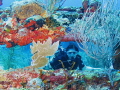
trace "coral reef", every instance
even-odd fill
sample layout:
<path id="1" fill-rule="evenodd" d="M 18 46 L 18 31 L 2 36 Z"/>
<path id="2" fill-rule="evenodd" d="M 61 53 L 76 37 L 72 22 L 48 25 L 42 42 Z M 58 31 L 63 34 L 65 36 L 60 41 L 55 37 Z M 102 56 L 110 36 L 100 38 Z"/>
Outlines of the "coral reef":
<path id="1" fill-rule="evenodd" d="M 25 45 L 29 44 L 30 43 L 34 40 L 35 42 L 39 41 L 42 42 L 46 40 L 47 38 L 48 40 L 48 37 L 52 38 L 53 43 L 54 42 L 62 39 L 62 38 L 65 34 L 65 28 L 61 27 L 54 27 L 50 29 L 51 28 L 48 28 L 45 24 L 44 26 L 36 30 L 32 31 L 26 28 L 22 28 L 18 30 L 15 30 L 3 31 L 3 33 L 1 33 L 0 38 L 0 43 L 1 45 L 6 44 L 6 45 L 8 48 L 11 47 L 18 45 L 22 46 Z M 36 22 L 32 21 L 34 22 L 31 22 L 24 26 L 26 27 L 34 23 L 36 24 Z"/>
<path id="2" fill-rule="evenodd" d="M 111 73 L 113 72 L 112 68 L 113 69 L 114 56 L 116 56 L 116 48 L 120 45 L 118 44 L 120 41 L 120 34 L 119 32 L 120 22 L 118 14 L 119 13 L 116 7 L 117 7 L 115 3 L 114 5 L 114 2 L 110 1 L 109 0 L 106 4 L 102 3 L 104 5 L 101 5 L 100 10 L 102 11 L 97 10 L 96 12 L 92 13 L 90 13 L 88 17 L 85 17 L 89 14 L 87 13 L 86 12 L 81 20 L 76 20 L 76 22 L 72 25 L 71 26 L 73 33 L 80 33 L 80 34 L 77 38 L 77 39 L 79 38 L 80 42 L 82 39 L 81 45 L 79 45 L 80 48 L 85 51 L 88 56 L 94 59 L 99 61 L 99 62 L 103 67 L 105 71 L 108 75 L 110 81 L 112 86 L 114 83 L 113 76 L 115 75 Z M 107 7 L 102 7 L 105 5 Z M 74 37 L 76 40 L 76 35 Z"/>
<path id="3" fill-rule="evenodd" d="M 51 70 L 47 71 L 49 70 L 36 69 L 30 68 L 25 68 L 23 69 L 11 70 L 11 69 L 7 71 L 4 73 L 4 77 L 8 79 L 5 81 L 0 81 L 1 89 L 8 89 L 12 88 L 16 89 L 17 88 L 18 90 L 26 88 L 26 90 L 29 89 L 35 90 L 40 89 L 44 90 L 48 89 L 57 90 L 91 90 L 119 90 L 120 82 L 119 78 L 117 81 L 117 78 L 115 82 L 112 87 L 106 73 L 102 70 L 85 70 L 84 72 L 77 70 L 64 70 L 66 69 Z M 120 72 L 119 74 L 116 70 L 114 74 L 118 74 L 119 77 L 118 78 L 120 77 Z M 91 72 L 92 76 L 90 78 L 89 75 Z M 113 77 L 116 78 L 118 77 Z"/>
<path id="4" fill-rule="evenodd" d="M 0 68 L 0 81 L 6 81 L 8 79 L 3 75 L 7 72 L 5 70 L 1 70 Z"/>
<path id="5" fill-rule="evenodd" d="M 32 66 L 38 68 L 36 67 L 41 67 L 46 65 L 48 62 L 48 58 L 47 60 L 46 56 L 51 56 L 57 51 L 59 43 L 59 41 L 55 42 L 52 44 L 52 40 L 53 39 L 49 38 L 47 40 L 42 43 L 41 43 L 38 41 L 37 43 L 33 41 L 33 46 L 30 46 L 32 54 L 33 54 L 32 58 L 33 62 L 32 60 Z"/>
<path id="6" fill-rule="evenodd" d="M 54 19 L 54 17 L 50 16 L 52 17 L 48 17 L 44 20 L 46 21 L 46 25 L 50 28 L 54 27 L 52 26 L 56 27 L 60 26 L 60 23 L 56 21 L 58 20 Z"/>
<path id="7" fill-rule="evenodd" d="M 3 20 L 7 20 L 7 18 L 11 15 L 11 11 L 9 7 L 8 7 L 4 9 L 0 8 L 0 19 Z M 0 21 L 0 23 L 1 23 L 1 22 Z"/>
<path id="8" fill-rule="evenodd" d="M 23 1 L 18 1 L 14 2 L 12 6 L 12 10 L 16 15 L 17 17 L 21 19 L 25 19 L 31 16 L 36 15 L 40 15 L 44 17 L 46 12 L 44 8 L 42 8 L 44 7 L 40 5 L 40 3 L 35 0 L 26 0 L 28 1 L 21 0 Z"/>
<path id="9" fill-rule="evenodd" d="M 86 11 L 86 13 L 79 14 L 77 8 L 64 8 L 60 10 L 64 12 L 59 11 L 59 7 L 61 2 L 66 0 L 44 0 L 48 3 L 43 4 L 37 0 L 20 0 L 12 3 L 11 9 L 4 10 L 0 10 L 0 51 L 0 68 L 5 69 L 9 69 L 8 71 L 0 70 L 0 89 L 5 89 L 14 88 L 18 90 L 24 89 L 25 90 L 35 90 L 39 89 L 46 90 L 95 90 L 120 90 L 120 71 L 118 70 L 111 69 L 112 64 L 113 60 L 115 69 L 120 69 L 119 61 L 120 61 L 118 56 L 120 51 L 118 47 L 117 52 L 115 48 L 119 46 L 120 38 L 120 20 L 118 15 L 118 11 L 114 10 L 114 3 L 113 5 L 114 0 L 112 2 L 108 2 L 107 5 L 101 5 L 107 7 L 100 7 L 98 11 L 95 9 L 92 13 Z M 39 70 L 41 68 L 49 63 L 49 56 L 52 56 L 58 49 L 59 41 L 76 41 L 79 45 L 81 49 L 85 51 L 83 54 L 83 52 L 79 53 L 81 56 L 85 66 L 91 66 L 92 69 L 90 71 L 89 69 L 81 71 L 77 70 L 70 70 L 68 71 L 64 69 L 54 70 Z M 118 61 L 114 61 L 115 58 Z M 16 69 L 18 68 L 24 68 L 22 69 Z M 101 70 L 102 67 L 105 70 Z M 107 0 L 105 2 L 109 1 L 111 0 Z M 31 53 L 29 52 L 31 48 Z M 5 48 L 10 47 L 12 48 Z M 12 9 L 12 14 L 11 12 Z"/>

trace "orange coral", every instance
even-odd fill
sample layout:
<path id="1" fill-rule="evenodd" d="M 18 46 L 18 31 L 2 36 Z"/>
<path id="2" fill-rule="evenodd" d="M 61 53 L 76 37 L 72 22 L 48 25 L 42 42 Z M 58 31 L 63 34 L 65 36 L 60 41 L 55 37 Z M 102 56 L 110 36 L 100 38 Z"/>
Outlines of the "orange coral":
<path id="1" fill-rule="evenodd" d="M 35 42 L 39 41 L 42 42 L 46 41 L 49 37 L 51 38 L 53 42 L 59 40 L 61 40 L 64 35 L 65 35 L 65 31 L 60 29 L 64 29 L 62 27 L 58 27 L 54 28 L 54 30 L 47 28 L 47 26 L 44 26 L 44 27 L 37 29 L 39 30 L 32 31 L 28 31 L 28 32 L 25 36 L 21 36 L 18 32 L 18 30 L 10 30 L 10 31 L 9 33 L 5 31 L 6 32 L 3 32 L 0 36 L 0 44 L 6 44 L 8 48 L 9 47 L 12 47 L 16 45 L 20 45 L 21 46 L 26 45 L 30 43 L 34 40 Z"/>

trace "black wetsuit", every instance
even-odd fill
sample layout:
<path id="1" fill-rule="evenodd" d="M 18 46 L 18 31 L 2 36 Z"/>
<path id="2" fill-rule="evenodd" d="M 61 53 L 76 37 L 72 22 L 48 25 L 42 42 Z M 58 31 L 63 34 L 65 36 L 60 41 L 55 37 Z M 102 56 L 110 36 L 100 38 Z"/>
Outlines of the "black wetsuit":
<path id="1" fill-rule="evenodd" d="M 77 55 L 75 59 L 70 61 L 68 61 L 68 57 L 66 53 L 62 52 L 62 54 L 58 56 L 58 55 L 54 58 L 53 59 L 52 63 L 51 61 L 50 64 L 54 70 L 55 69 L 65 68 L 69 70 L 73 70 L 77 69 L 78 66 L 81 71 L 84 66 L 83 63 L 81 59 L 81 56 Z"/>

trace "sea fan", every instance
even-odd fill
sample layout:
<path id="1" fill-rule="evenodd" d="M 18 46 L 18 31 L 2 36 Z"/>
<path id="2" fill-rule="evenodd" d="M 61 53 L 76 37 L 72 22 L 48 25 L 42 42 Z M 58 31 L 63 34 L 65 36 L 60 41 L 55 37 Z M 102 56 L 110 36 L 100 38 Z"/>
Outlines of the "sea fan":
<path id="1" fill-rule="evenodd" d="M 113 72 L 113 66 L 114 58 L 112 57 L 116 56 L 116 47 L 117 49 L 119 45 L 120 47 L 120 35 L 119 31 L 120 25 L 119 13 L 116 7 L 117 7 L 117 0 L 107 0 L 103 0 L 100 8 L 95 12 L 88 15 L 90 16 L 86 18 L 86 17 L 88 13 L 85 13 L 81 21 L 77 20 L 71 28 L 72 28 L 73 33 L 80 33 L 80 35 L 76 38 L 75 34 L 74 37 L 75 39 L 79 39 L 79 41 L 83 41 L 79 44 L 78 42 L 79 47 L 86 52 L 86 54 L 90 56 L 92 58 L 98 60 L 100 66 L 100 64 L 101 64 L 105 70 L 105 71 L 108 75 L 112 85 L 113 85 L 113 78 L 114 78 L 112 73 L 110 72 Z M 107 2 L 105 4 L 103 1 Z M 98 63 L 97 64 L 98 66 Z"/>
<path id="2" fill-rule="evenodd" d="M 47 60 L 46 56 L 52 56 L 57 50 L 59 45 L 59 41 L 56 42 L 52 44 L 52 39 L 50 38 L 48 38 L 46 42 L 40 43 L 40 41 L 37 42 L 37 43 L 33 41 L 33 46 L 30 46 L 31 50 L 32 55 L 33 54 L 32 58 L 33 62 L 32 60 L 32 66 L 38 68 L 36 67 L 41 67 L 46 65 L 48 62 L 48 58 Z"/>

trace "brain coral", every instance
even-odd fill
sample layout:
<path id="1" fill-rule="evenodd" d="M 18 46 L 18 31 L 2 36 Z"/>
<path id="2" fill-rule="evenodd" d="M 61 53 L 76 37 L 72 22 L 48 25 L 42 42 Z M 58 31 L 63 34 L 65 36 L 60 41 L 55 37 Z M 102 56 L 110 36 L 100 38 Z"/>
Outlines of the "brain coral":
<path id="1" fill-rule="evenodd" d="M 44 8 L 42 7 L 44 6 L 39 3 L 41 2 L 37 2 L 34 0 L 29 0 L 25 1 L 27 0 L 23 1 L 24 0 L 17 2 L 19 1 L 17 1 L 13 3 L 12 8 L 13 13 L 17 15 L 16 16 L 20 19 L 25 19 L 31 16 L 36 15 L 44 15 L 42 14 L 46 12 Z"/>

